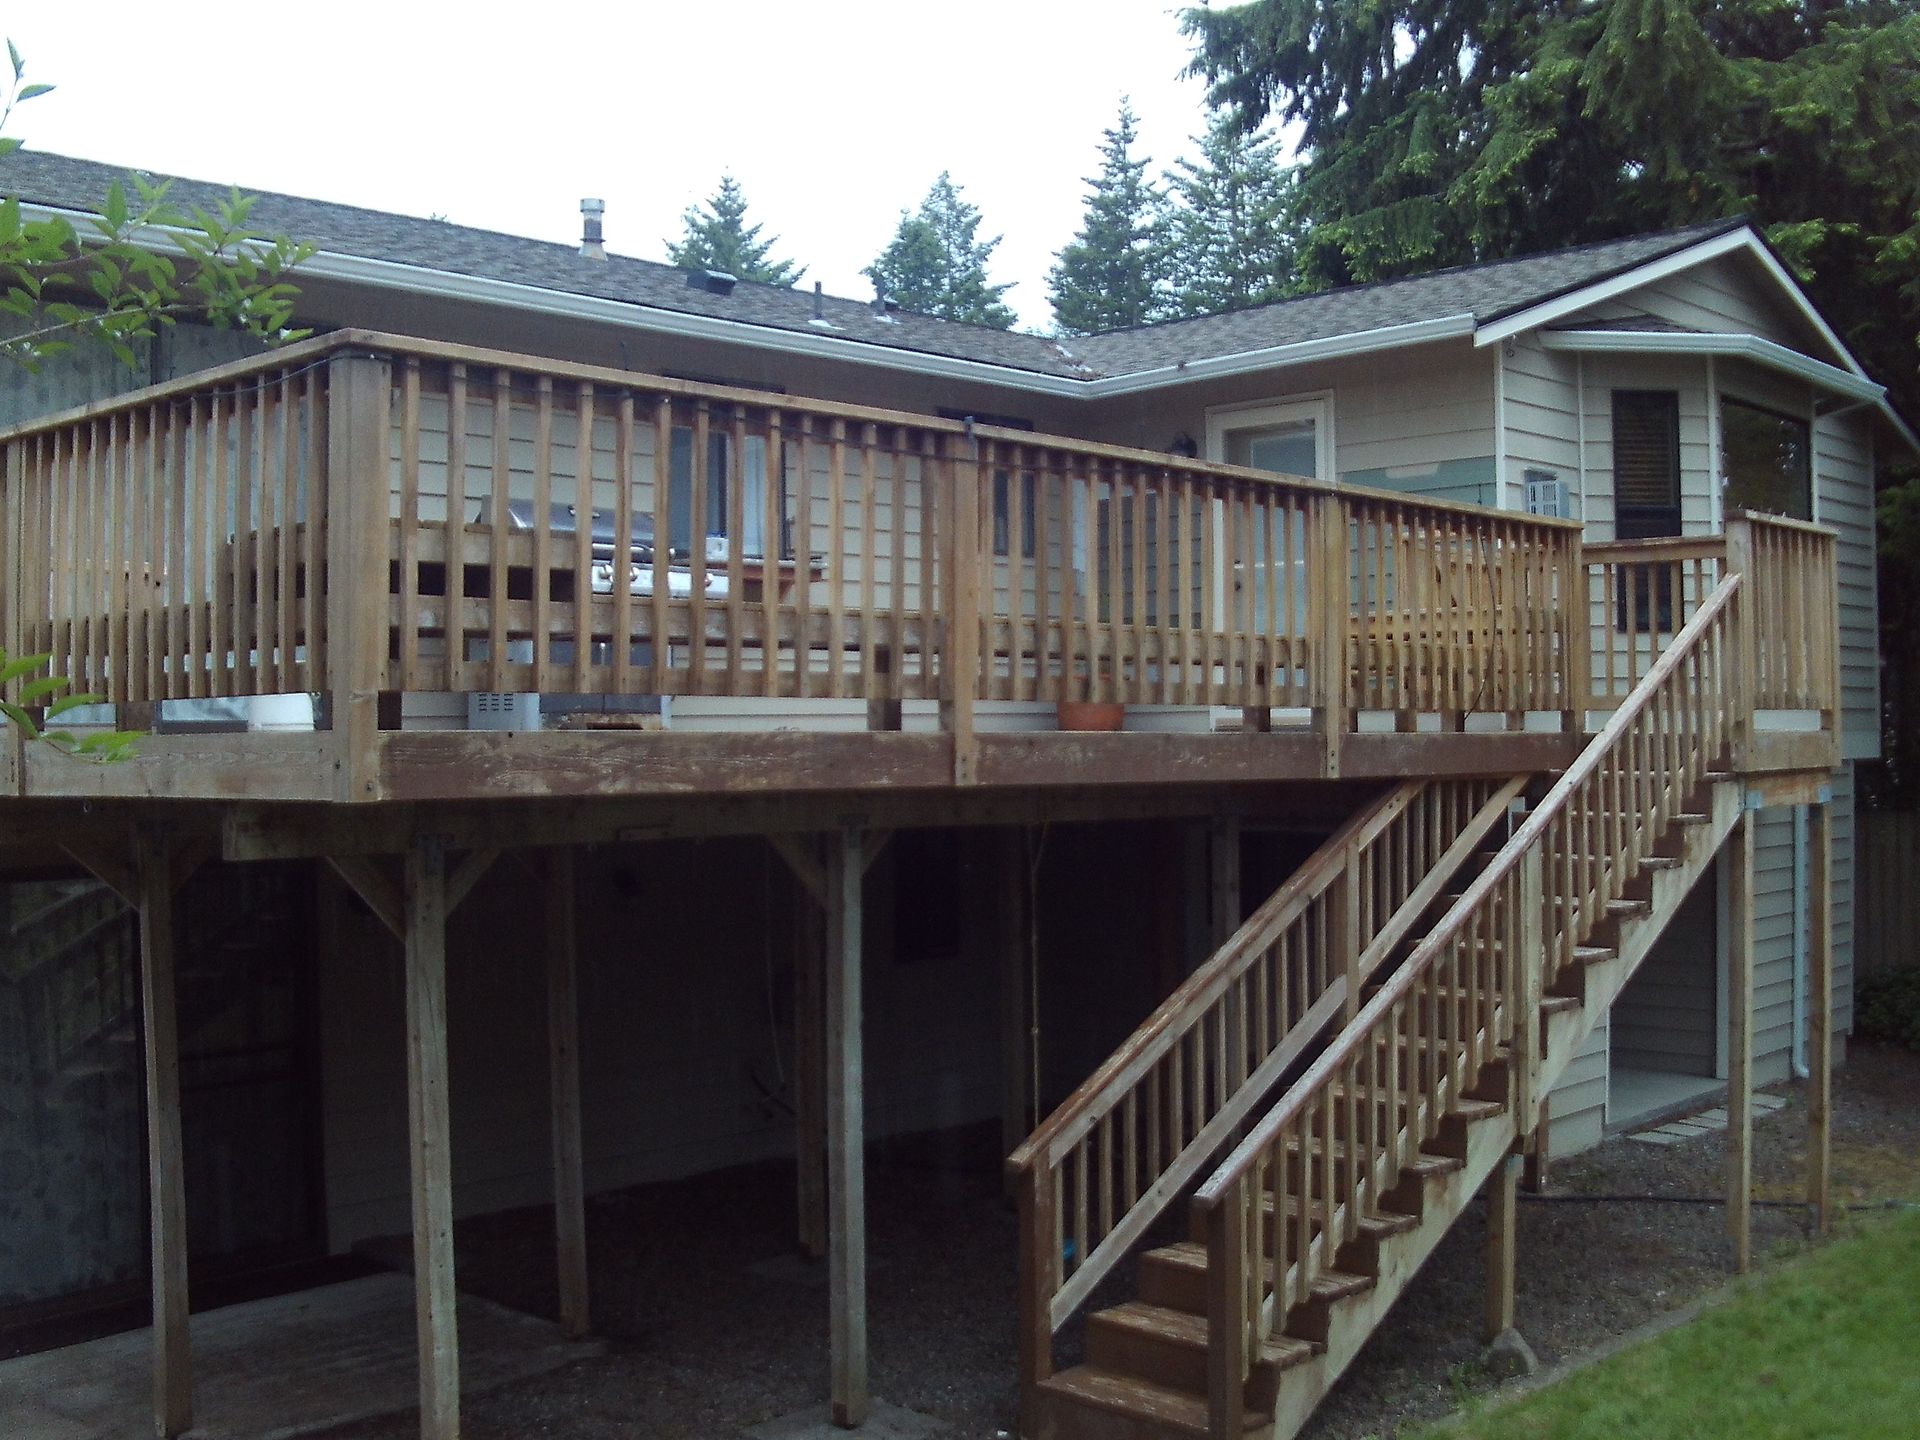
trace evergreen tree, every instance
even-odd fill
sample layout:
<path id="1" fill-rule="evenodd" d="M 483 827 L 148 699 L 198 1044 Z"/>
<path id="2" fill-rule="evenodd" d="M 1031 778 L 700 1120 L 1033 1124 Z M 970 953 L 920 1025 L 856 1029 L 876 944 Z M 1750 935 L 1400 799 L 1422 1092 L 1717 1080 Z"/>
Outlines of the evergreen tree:
<path id="1" fill-rule="evenodd" d="M 1001 237 L 983 241 L 977 238 L 981 212 L 963 199 L 948 172 L 942 172 L 915 213 L 903 212 L 893 240 L 864 272 L 886 296 L 907 309 L 951 320 L 1010 330 L 1017 317 L 1001 298 L 1012 285 L 989 283 L 986 267 Z"/>
<path id="2" fill-rule="evenodd" d="M 1217 313 L 1269 303 L 1300 291 L 1295 275 L 1294 184 L 1292 172 L 1280 161 L 1276 140 L 1246 131 L 1229 112 L 1217 112 L 1200 138 L 1200 161 L 1179 160 L 1167 177 L 1175 204 L 1171 224 L 1173 314 L 1186 315 Z"/>
<path id="3" fill-rule="evenodd" d="M 1047 280 L 1057 328 L 1063 333 L 1080 334 L 1143 325 L 1165 314 L 1167 261 L 1166 196 L 1147 178 L 1148 160 L 1133 158 L 1137 121 L 1128 101 L 1123 98 L 1115 127 L 1105 130 L 1100 174 L 1084 178 L 1088 188 L 1083 223 L 1075 239 L 1060 252 Z"/>
<path id="4" fill-rule="evenodd" d="M 715 270 L 734 275 L 737 279 L 790 287 L 803 277 L 805 270 L 789 260 L 769 258 L 778 236 L 760 240 L 761 224 L 746 224 L 747 203 L 740 185 L 731 175 L 723 175 L 713 196 L 702 206 L 689 206 L 683 214 L 684 235 L 680 243 L 667 242 L 669 263 L 682 268 Z"/>

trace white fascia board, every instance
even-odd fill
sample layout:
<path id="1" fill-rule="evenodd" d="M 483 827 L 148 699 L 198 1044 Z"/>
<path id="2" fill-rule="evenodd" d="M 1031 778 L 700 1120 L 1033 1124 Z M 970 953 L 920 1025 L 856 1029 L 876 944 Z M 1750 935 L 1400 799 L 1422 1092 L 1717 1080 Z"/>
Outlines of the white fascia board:
<path id="1" fill-rule="evenodd" d="M 323 253 L 305 262 L 299 271 L 318 277 L 402 290 L 410 294 L 473 302 L 561 318 L 601 322 L 673 337 L 717 342 L 799 356 L 843 361 L 951 380 L 975 382 L 1051 396 L 1082 396 L 1089 382 L 984 362 L 907 350 L 849 338 L 791 330 L 610 299 L 348 255 Z"/>
<path id="2" fill-rule="evenodd" d="M 1537 338 L 1544 349 L 1593 353 L 1619 353 L 1705 355 L 1740 358 L 1804 379 L 1819 387 L 1853 400 L 1872 401 L 1884 397 L 1884 386 L 1770 340 L 1747 333 L 1725 333 L 1600 330 L 1543 331 Z"/>
<path id="3" fill-rule="evenodd" d="M 344 253 L 320 251 L 301 264 L 298 274 L 408 293 L 633 328 L 667 336 L 725 343 L 790 355 L 841 361 L 941 379 L 979 383 L 1053 397 L 1091 399 L 1138 394 L 1174 385 L 1344 357 L 1473 333 L 1473 316 L 1460 314 L 1214 357 L 1117 376 L 1084 379 L 911 350 L 882 343 L 755 324 Z M 78 211 L 23 204 L 23 212 L 35 218 L 61 217 L 80 226 L 94 218 Z M 158 248 L 178 250 L 163 231 L 144 237 Z"/>
<path id="4" fill-rule="evenodd" d="M 1866 379 L 1866 371 L 1761 239 L 1749 226 L 1742 226 L 1662 258 L 1485 325 L 1476 331 L 1475 345 L 1489 345 L 1536 328 L 1729 253 L 1744 251 L 1760 263 L 1797 311 L 1820 336 L 1851 374 Z"/>
<path id="5" fill-rule="evenodd" d="M 1076 383 L 1083 387 L 1078 393 L 1094 398 L 1133 394 L 1174 385 L 1351 356 L 1444 339 L 1473 335 L 1474 317 L 1463 313 L 1209 358 L 1127 374 Z"/>
<path id="6" fill-rule="evenodd" d="M 1621 273 L 1519 311 L 1477 328 L 1474 342 L 1480 347 L 1500 342 L 1710 260 L 1753 244 L 1752 233 L 1742 227 L 1708 239 Z"/>
<path id="7" fill-rule="evenodd" d="M 1874 406 L 1914 454 L 1920 454 L 1920 438 L 1885 397 L 1885 387 L 1850 371 L 1820 361 L 1765 338 L 1743 333 L 1661 332 L 1574 330 L 1541 332 L 1538 339 L 1544 349 L 1582 353 L 1709 355 L 1743 359 L 1796 377 L 1860 404 Z"/>

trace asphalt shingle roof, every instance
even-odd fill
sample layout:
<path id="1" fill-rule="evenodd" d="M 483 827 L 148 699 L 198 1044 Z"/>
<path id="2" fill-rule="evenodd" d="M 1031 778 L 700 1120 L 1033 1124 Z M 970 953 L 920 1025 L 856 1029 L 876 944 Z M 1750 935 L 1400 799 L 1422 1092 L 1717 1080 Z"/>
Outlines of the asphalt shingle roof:
<path id="1" fill-rule="evenodd" d="M 1116 376 L 1463 313 L 1485 322 L 1662 257 L 1739 225 L 1728 221 L 1327 292 L 1253 309 L 1061 341 L 951 322 L 902 311 L 883 321 L 867 302 L 828 296 L 821 303 L 824 327 L 815 318 L 813 293 L 743 281 L 726 297 L 690 287 L 684 270 L 617 254 L 603 261 L 581 257 L 575 247 L 426 219 L 241 187 L 258 198 L 251 219 L 256 229 L 293 235 L 321 250 L 688 314 L 1069 378 Z M 40 205 L 95 211 L 119 168 L 27 148 L 0 160 L 0 191 Z M 175 177 L 169 198 L 185 207 L 211 208 L 229 194 L 229 186 Z"/>

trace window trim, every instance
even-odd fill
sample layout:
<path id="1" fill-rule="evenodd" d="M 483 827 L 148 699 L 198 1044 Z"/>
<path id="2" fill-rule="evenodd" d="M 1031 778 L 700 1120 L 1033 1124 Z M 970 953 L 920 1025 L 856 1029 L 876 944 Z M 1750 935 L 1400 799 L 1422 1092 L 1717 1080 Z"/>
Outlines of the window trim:
<path id="1" fill-rule="evenodd" d="M 1243 403 L 1210 407 L 1205 412 L 1206 456 L 1212 463 L 1225 463 L 1230 433 L 1307 420 L 1315 422 L 1316 474 L 1312 478 L 1329 484 L 1337 483 L 1334 391 L 1322 390 Z"/>
<path id="2" fill-rule="evenodd" d="M 1728 472 L 1728 446 L 1726 440 L 1726 413 L 1729 406 L 1744 409 L 1800 428 L 1804 435 L 1805 473 L 1806 515 L 1795 517 L 1784 511 L 1791 518 L 1812 520 L 1817 512 L 1817 495 L 1815 453 L 1815 425 L 1812 417 L 1796 414 L 1772 404 L 1748 399 L 1721 389 L 1714 396 L 1717 412 L 1716 418 L 1720 442 L 1717 448 L 1718 474 L 1712 478 L 1718 489 L 1723 515 L 1726 508 L 1726 494 L 1732 478 Z"/>

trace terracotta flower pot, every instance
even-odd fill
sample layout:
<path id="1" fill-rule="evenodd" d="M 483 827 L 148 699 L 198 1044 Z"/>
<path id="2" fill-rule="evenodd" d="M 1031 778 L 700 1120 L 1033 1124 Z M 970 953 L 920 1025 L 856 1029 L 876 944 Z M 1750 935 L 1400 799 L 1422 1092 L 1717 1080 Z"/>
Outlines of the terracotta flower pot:
<path id="1" fill-rule="evenodd" d="M 1070 701 L 1058 701 L 1058 724 L 1061 731 L 1116 732 L 1122 729 L 1126 711 L 1126 705 L 1120 702 Z"/>

